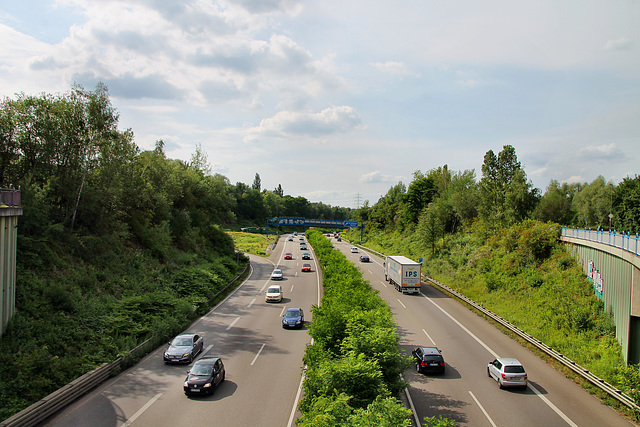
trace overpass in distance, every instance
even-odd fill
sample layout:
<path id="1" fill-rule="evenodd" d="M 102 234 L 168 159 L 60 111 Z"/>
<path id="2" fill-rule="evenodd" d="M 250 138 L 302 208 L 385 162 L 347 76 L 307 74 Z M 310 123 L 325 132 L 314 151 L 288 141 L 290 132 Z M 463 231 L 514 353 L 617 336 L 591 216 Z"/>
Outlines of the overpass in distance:
<path id="1" fill-rule="evenodd" d="M 606 310 L 612 312 L 616 330 L 616 337 L 623 348 L 623 356 L 628 364 L 640 364 L 640 239 L 638 235 L 634 235 L 612 231 L 604 231 L 562 227 L 561 238 L 568 250 L 579 262 L 593 285 L 594 291 L 602 300 Z"/>

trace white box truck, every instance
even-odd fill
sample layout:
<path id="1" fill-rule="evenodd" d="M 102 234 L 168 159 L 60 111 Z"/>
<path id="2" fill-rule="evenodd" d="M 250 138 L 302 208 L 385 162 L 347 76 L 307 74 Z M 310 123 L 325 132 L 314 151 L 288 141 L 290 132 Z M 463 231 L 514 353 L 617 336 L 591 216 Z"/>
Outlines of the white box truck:
<path id="1" fill-rule="evenodd" d="M 385 280 L 394 285 L 397 290 L 403 293 L 420 293 L 421 281 L 421 264 L 418 263 L 404 256 L 387 256 L 384 263 Z"/>

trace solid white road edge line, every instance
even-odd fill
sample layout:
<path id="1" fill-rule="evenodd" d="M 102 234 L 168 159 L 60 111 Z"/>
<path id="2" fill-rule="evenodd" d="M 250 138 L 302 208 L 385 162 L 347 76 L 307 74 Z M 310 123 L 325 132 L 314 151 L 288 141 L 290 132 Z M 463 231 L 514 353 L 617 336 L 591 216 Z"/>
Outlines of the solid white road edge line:
<path id="1" fill-rule="evenodd" d="M 491 424 L 493 427 L 497 427 L 487 412 L 472 392 L 473 391 L 469 391 L 469 393 L 476 403 L 483 413 L 487 419 Z"/>
<path id="2" fill-rule="evenodd" d="M 409 391 L 408 387 L 407 386 L 404 390 L 407 399 L 409 403 L 416 426 L 417 427 L 421 427 L 421 424 L 418 415 L 411 397 Z M 402 374 L 400 374 L 400 377 L 403 382 L 404 378 Z"/>
<path id="3" fill-rule="evenodd" d="M 465 327 L 456 319 L 428 297 L 421 293 L 421 295 L 425 298 L 466 332 L 475 340 L 485 348 L 490 354 L 496 358 L 499 358 L 498 354 L 489 347 L 482 341 L 470 331 Z M 537 396 L 564 420 L 571 426 L 578 426 L 569 419 L 566 415 L 529 383 L 528 386 Z"/>
<path id="4" fill-rule="evenodd" d="M 265 342 L 260 348 L 250 365 L 253 366 L 259 356 L 264 348 L 266 344 Z"/>
<path id="5" fill-rule="evenodd" d="M 131 417 L 124 423 L 123 422 L 122 427 L 127 427 L 139 417 L 143 413 L 157 400 L 158 400 L 162 393 L 158 393 L 152 398 L 141 408 Z"/>

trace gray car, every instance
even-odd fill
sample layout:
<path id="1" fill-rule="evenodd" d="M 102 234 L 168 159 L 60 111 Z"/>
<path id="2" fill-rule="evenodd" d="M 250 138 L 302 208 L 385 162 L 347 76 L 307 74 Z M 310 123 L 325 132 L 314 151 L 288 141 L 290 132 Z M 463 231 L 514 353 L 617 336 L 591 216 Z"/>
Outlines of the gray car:
<path id="1" fill-rule="evenodd" d="M 174 338 L 169 344 L 169 346 L 165 352 L 163 358 L 165 363 L 191 363 L 196 356 L 203 350 L 203 338 L 196 334 L 181 334 Z"/>
<path id="2" fill-rule="evenodd" d="M 488 364 L 487 371 L 488 376 L 496 380 L 500 388 L 509 387 L 520 387 L 525 388 L 527 387 L 528 377 L 524 368 L 518 360 L 514 358 L 498 358 Z"/>

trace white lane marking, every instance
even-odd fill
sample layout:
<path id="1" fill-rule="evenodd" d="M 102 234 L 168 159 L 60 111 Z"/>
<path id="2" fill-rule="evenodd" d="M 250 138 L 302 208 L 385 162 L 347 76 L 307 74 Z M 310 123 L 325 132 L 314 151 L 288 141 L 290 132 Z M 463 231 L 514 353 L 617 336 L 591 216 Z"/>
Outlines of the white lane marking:
<path id="1" fill-rule="evenodd" d="M 404 390 L 412 412 L 412 414 L 414 418 L 415 424 L 417 427 L 421 427 L 421 424 L 418 415 L 411 397 L 409 391 L 408 387 L 407 386 Z M 402 374 L 400 374 L 400 377 L 403 382 L 404 378 Z"/>
<path id="2" fill-rule="evenodd" d="M 284 306 L 280 314 L 280 317 L 283 317 L 281 316 L 285 313 L 286 309 L 286 306 Z"/>
<path id="3" fill-rule="evenodd" d="M 373 273 L 371 270 L 367 269 L 367 270 L 370 274 L 374 274 Z"/>
<path id="4" fill-rule="evenodd" d="M 422 329 L 423 333 L 427 336 L 434 346 L 437 344 L 435 342 L 425 330 L 426 329 Z"/>
<path id="5" fill-rule="evenodd" d="M 294 402 L 287 425 L 287 427 L 292 427 L 294 422 L 294 418 L 296 413 L 298 404 L 302 390 L 302 388 L 305 377 L 304 372 L 301 377 L 300 383 L 297 392 Z"/>
<path id="6" fill-rule="evenodd" d="M 528 387 L 539 397 L 553 410 L 568 424 L 573 427 L 577 427 L 577 425 L 551 402 L 539 391 L 530 383 L 528 383 Z"/>
<path id="7" fill-rule="evenodd" d="M 261 293 L 264 292 L 265 287 L 270 283 L 270 279 L 268 279 L 264 284 L 260 290 Z"/>
<path id="8" fill-rule="evenodd" d="M 238 321 L 241 317 L 239 316 L 225 329 L 227 330 L 231 329 Z"/>
<path id="9" fill-rule="evenodd" d="M 490 354 L 496 358 L 500 356 L 495 352 L 464 326 L 457 320 L 436 303 L 422 293 L 420 294 L 425 298 L 441 311 L 472 337 L 475 340 L 487 350 Z M 544 396 L 534 387 L 529 383 L 528 385 L 531 390 L 539 397 L 555 412 L 564 420 L 571 426 L 578 426 L 574 423 L 552 403 Z"/>
<path id="10" fill-rule="evenodd" d="M 487 419 L 491 424 L 493 427 L 497 427 L 487 412 L 475 396 L 470 390 L 469 393 L 481 410 Z"/>
<path id="11" fill-rule="evenodd" d="M 499 357 L 497 353 L 495 352 L 476 336 L 456 319 L 436 303 L 429 298 L 423 294 L 420 294 L 430 302 L 444 314 L 448 317 L 462 329 L 466 332 L 475 340 L 481 345 L 495 358 Z"/>
<path id="12" fill-rule="evenodd" d="M 402 302 L 400 299 L 397 299 L 398 303 L 399 302 L 405 309 L 406 307 Z"/>
<path id="13" fill-rule="evenodd" d="M 260 348 L 250 365 L 253 366 L 259 356 L 264 348 L 266 344 L 262 344 L 261 348 Z"/>
<path id="14" fill-rule="evenodd" d="M 213 344 L 210 345 L 205 348 L 207 349 L 205 349 L 201 352 L 201 356 L 206 355 L 206 354 L 213 346 Z"/>
<path id="15" fill-rule="evenodd" d="M 132 423 L 141 415 L 157 400 L 158 400 L 162 393 L 158 393 L 152 398 L 141 408 L 131 417 L 124 423 L 123 422 L 122 427 L 127 427 Z"/>
<path id="16" fill-rule="evenodd" d="M 293 292 L 294 286 L 292 283 L 290 292 Z"/>
<path id="17" fill-rule="evenodd" d="M 253 300 L 249 303 L 248 308 L 250 308 L 256 300 L 255 298 L 253 299 L 251 299 Z"/>

